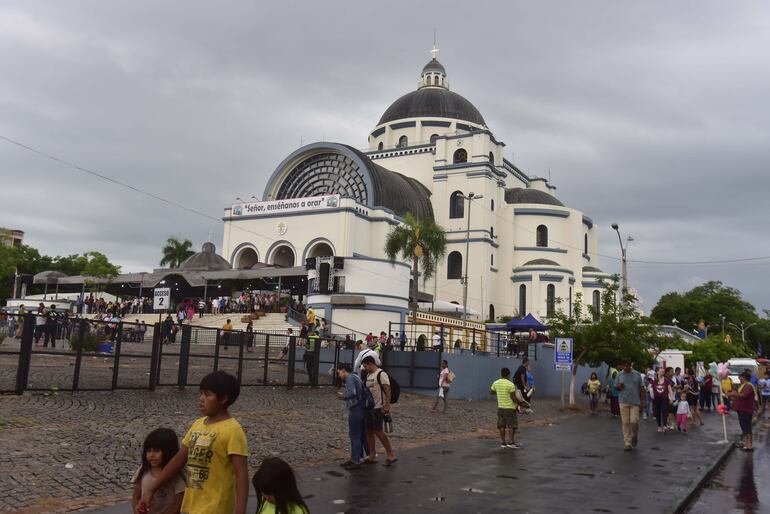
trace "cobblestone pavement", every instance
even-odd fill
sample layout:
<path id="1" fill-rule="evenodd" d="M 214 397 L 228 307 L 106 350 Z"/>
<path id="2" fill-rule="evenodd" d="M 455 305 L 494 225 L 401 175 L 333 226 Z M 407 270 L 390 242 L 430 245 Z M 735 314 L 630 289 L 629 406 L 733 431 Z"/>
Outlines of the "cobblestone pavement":
<path id="1" fill-rule="evenodd" d="M 30 513 L 75 511 L 128 499 L 130 476 L 138 465 L 143 438 L 152 429 L 163 426 L 173 428 L 181 436 L 198 414 L 196 388 L 161 388 L 154 392 L 143 391 L 27 393 L 22 396 L 0 396 L 0 465 L 9 472 L 0 475 L 0 510 Z M 299 468 L 345 457 L 348 447 L 344 403 L 334 400 L 332 388 L 313 389 L 297 388 L 290 390 L 268 386 L 244 388 L 232 411 L 247 430 L 252 472 L 264 456 L 279 455 Z M 394 420 L 397 430 L 393 435 L 396 447 L 401 449 L 476 435 L 489 435 L 495 421 L 495 405 L 490 401 L 472 402 L 450 401 L 450 413 L 442 415 L 428 412 L 433 399 L 417 395 L 404 394 L 394 410 Z M 542 424 L 560 415 L 555 401 L 540 399 L 535 414 L 525 418 L 528 425 Z"/>

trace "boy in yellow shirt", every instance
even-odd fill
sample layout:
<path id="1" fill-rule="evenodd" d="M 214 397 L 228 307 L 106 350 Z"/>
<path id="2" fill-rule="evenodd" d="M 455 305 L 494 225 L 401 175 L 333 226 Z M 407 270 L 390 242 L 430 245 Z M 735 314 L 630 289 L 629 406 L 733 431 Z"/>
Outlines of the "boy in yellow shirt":
<path id="1" fill-rule="evenodd" d="M 490 394 L 497 396 L 498 410 L 498 416 L 497 427 L 499 431 L 501 439 L 501 448 L 517 449 L 522 447 L 514 442 L 515 431 L 518 427 L 516 404 L 520 404 L 525 407 L 529 407 L 529 405 L 523 398 L 522 394 L 510 380 L 510 370 L 506 367 L 501 368 L 501 377 L 490 386 Z M 506 442 L 506 429 L 510 429 L 510 442 Z"/>
<path id="2" fill-rule="evenodd" d="M 247 447 L 246 435 L 241 425 L 229 415 L 228 409 L 238 397 L 240 388 L 236 378 L 222 371 L 216 371 L 204 377 L 200 385 L 199 407 L 204 417 L 195 420 L 183 439 L 181 449 L 163 469 L 153 485 L 137 504 L 136 514 L 145 514 L 153 494 L 165 483 L 172 478 L 186 465 L 187 480 L 181 512 L 189 514 L 213 514 L 228 513 L 245 514 L 248 494 Z"/>

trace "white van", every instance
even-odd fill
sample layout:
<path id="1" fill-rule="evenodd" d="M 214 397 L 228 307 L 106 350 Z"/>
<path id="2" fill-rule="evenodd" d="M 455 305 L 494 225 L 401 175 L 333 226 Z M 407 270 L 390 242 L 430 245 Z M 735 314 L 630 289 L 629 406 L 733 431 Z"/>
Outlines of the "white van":
<path id="1" fill-rule="evenodd" d="M 734 358 L 727 361 L 729 369 L 729 376 L 733 384 L 739 384 L 739 380 L 738 376 L 746 370 L 748 369 L 754 376 L 758 375 L 759 366 L 756 359 L 748 358 Z"/>

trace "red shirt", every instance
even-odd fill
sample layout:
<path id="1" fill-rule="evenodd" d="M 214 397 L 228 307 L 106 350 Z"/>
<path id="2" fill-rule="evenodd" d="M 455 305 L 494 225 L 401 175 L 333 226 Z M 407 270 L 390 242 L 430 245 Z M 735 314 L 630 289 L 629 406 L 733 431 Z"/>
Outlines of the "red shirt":
<path id="1" fill-rule="evenodd" d="M 754 386 L 748 381 L 741 384 L 738 388 L 738 397 L 734 397 L 732 404 L 733 410 L 746 413 L 753 414 L 755 409 L 755 395 Z"/>

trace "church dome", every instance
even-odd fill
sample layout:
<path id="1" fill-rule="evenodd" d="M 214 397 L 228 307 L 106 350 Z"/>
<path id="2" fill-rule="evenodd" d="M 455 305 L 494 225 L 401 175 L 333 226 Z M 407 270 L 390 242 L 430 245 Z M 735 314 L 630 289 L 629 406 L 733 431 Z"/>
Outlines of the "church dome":
<path id="1" fill-rule="evenodd" d="M 438 72 L 446 75 L 446 71 L 443 65 L 439 61 L 434 58 L 425 65 L 422 71 L 423 73 L 430 72 Z"/>
<path id="2" fill-rule="evenodd" d="M 228 261 L 216 253 L 216 249 L 214 243 L 207 242 L 202 245 L 201 251 L 194 254 L 188 258 L 179 265 L 179 270 L 194 271 L 219 271 L 228 270 L 232 267 Z"/>
<path id="3" fill-rule="evenodd" d="M 391 104 L 380 119 L 378 125 L 401 119 L 419 117 L 428 117 L 447 118 L 465 121 L 484 126 L 486 123 L 478 109 L 469 101 L 460 95 L 447 89 L 436 87 L 425 87 L 404 95 Z"/>
<path id="4" fill-rule="evenodd" d="M 449 90 L 445 67 L 435 57 L 422 68 L 420 83 L 418 89 L 402 96 L 392 103 L 384 113 L 379 121 L 378 125 L 401 119 L 420 117 L 439 118 L 446 118 L 468 122 L 486 127 L 486 122 L 476 107 L 469 101 L 462 96 Z M 434 48 L 434 53 L 438 51 Z"/>
<path id="5" fill-rule="evenodd" d="M 518 188 L 510 188 L 505 190 L 505 201 L 509 204 L 541 204 L 559 206 L 564 207 L 563 203 L 553 196 L 545 192 L 536 189 Z"/>

